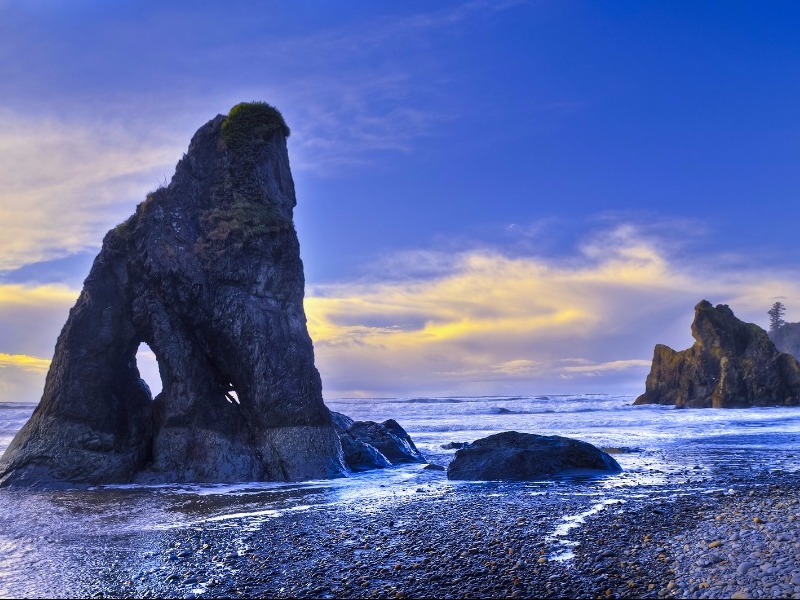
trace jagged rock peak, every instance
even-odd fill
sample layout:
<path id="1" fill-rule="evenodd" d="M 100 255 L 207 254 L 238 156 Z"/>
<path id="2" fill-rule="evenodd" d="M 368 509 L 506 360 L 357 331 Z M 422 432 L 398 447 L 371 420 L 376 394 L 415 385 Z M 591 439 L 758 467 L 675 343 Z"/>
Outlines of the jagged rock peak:
<path id="1" fill-rule="evenodd" d="M 296 200 L 286 145 L 289 130 L 279 112 L 267 103 L 239 103 L 229 114 L 216 117 L 197 130 L 169 185 L 150 194 L 129 219 L 107 233 L 81 293 L 59 337 L 40 404 L 0 460 L 0 483 L 36 486 L 130 482 L 290 480 L 335 476 L 344 473 L 340 443 L 323 399 L 303 307 L 304 275 L 292 217 Z M 143 341 L 157 356 L 163 390 L 154 400 L 139 375 L 134 356 Z"/>
<path id="2" fill-rule="evenodd" d="M 691 348 L 678 352 L 662 344 L 656 345 L 651 370 L 647 378 L 645 393 L 636 399 L 635 404 L 661 404 L 692 408 L 727 408 L 800 404 L 800 365 L 794 357 L 778 351 L 765 331 L 757 325 L 740 321 L 727 305 L 713 305 L 704 299 L 695 306 L 695 314 L 691 329 L 695 342 Z"/>

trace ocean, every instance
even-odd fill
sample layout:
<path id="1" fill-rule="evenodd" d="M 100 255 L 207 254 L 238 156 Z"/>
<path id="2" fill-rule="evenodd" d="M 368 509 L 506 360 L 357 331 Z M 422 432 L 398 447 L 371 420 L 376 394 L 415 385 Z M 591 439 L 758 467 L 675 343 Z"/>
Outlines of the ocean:
<path id="1" fill-rule="evenodd" d="M 40 491 L 0 490 L 0 597 L 65 597 L 92 588 L 86 577 L 93 569 L 118 567 L 117 563 L 101 564 L 110 557 L 146 573 L 151 550 L 137 541 L 179 527 L 228 528 L 245 533 L 259 528 L 276 516 L 290 513 L 302 520 L 305 510 L 342 505 L 367 511 L 379 506 L 388 511 L 397 496 L 434 495 L 453 490 L 500 495 L 511 487 L 525 487 L 534 503 L 539 493 L 571 498 L 571 513 L 555 515 L 549 527 L 553 560 L 570 561 L 574 544 L 570 534 L 586 517 L 607 504 L 682 494 L 725 493 L 716 480 L 750 482 L 756 474 L 797 471 L 800 457 L 800 408 L 758 408 L 731 410 L 680 410 L 659 406 L 632 406 L 633 396 L 594 394 L 487 397 L 340 399 L 325 401 L 330 408 L 358 420 L 382 421 L 393 417 L 406 429 L 429 462 L 446 466 L 456 451 L 441 448 L 449 442 L 466 442 L 507 430 L 577 438 L 608 450 L 624 469 L 621 474 L 604 477 L 523 483 L 449 482 L 444 474 L 413 465 L 354 475 L 344 479 L 295 483 L 251 483 L 208 485 L 122 485 L 70 491 Z M 0 402 L 0 453 L 32 413 L 35 404 Z M 190 593 L 201 597 L 205 590 L 201 584 Z"/>

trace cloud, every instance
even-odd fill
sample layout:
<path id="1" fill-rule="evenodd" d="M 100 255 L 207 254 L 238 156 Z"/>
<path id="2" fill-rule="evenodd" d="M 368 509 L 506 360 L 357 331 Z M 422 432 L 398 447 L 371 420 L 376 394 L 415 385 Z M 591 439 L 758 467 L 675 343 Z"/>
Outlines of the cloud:
<path id="1" fill-rule="evenodd" d="M 69 309 L 75 302 L 79 292 L 62 285 L 51 285 L 29 286 L 17 284 L 0 285 L 0 331 L 4 332 L 0 340 L 0 401 L 38 401 L 44 387 L 45 377 L 50 361 L 47 357 L 52 356 L 56 338 L 66 319 Z"/>
<path id="2" fill-rule="evenodd" d="M 24 371 L 36 373 L 46 373 L 49 368 L 51 360 L 24 355 L 16 355 L 0 353 L 0 368 L 4 368 L 8 367 L 18 369 Z"/>
<path id="3" fill-rule="evenodd" d="M 0 271 L 7 271 L 29 263 L 56 258 L 98 247 L 103 235 L 109 228 L 129 215 L 137 202 L 143 200 L 146 192 L 156 187 L 166 165 L 175 162 L 179 154 L 176 148 L 139 134 L 137 128 L 85 122 L 66 123 L 52 118 L 26 116 L 6 109 L 0 111 L 0 152 L 4 157 L 0 165 Z"/>
<path id="4" fill-rule="evenodd" d="M 62 285 L 44 285 L 32 286 L 17 284 L 0 285 L 0 331 L 4 331 L 0 343 L 0 401 L 37 401 L 41 395 L 51 360 L 46 356 L 52 356 L 56 339 L 67 318 L 69 308 L 73 306 L 79 294 L 78 290 Z M 162 389 L 155 355 L 146 344 L 142 344 L 136 356 L 141 376 L 147 380 L 154 395 Z"/>
<path id="5" fill-rule="evenodd" d="M 75 301 L 79 292 L 62 285 L 29 286 L 15 284 L 0 286 L 0 331 L 4 332 L 0 340 L 0 401 L 38 401 L 44 387 L 44 381 L 50 362 L 56 338 L 65 321 L 69 309 Z"/>
<path id="6" fill-rule="evenodd" d="M 759 269 L 729 271 L 717 268 L 714 258 L 685 260 L 670 254 L 664 239 L 655 239 L 634 225 L 624 223 L 588 234 L 573 253 L 556 257 L 508 255 L 497 249 L 484 248 L 456 251 L 415 250 L 382 257 L 369 279 L 308 287 L 305 307 L 326 396 L 362 396 L 572 393 L 599 391 L 636 393 L 642 391 L 655 343 L 665 343 L 679 350 L 692 344 L 689 329 L 694 304 L 704 298 L 716 303 L 728 303 L 741 319 L 766 325 L 766 312 L 775 296 L 782 296 L 789 309 L 800 307 L 800 280 L 796 272 Z M 38 399 L 54 341 L 79 291 L 65 286 L 0 285 L 0 380 L 0 400 Z M 151 352 L 143 347 L 138 359 L 142 373 L 158 390 L 157 368 Z"/>
<path id="7" fill-rule="evenodd" d="M 680 349 L 692 344 L 689 329 L 694 304 L 705 297 L 714 302 L 729 303 L 742 319 L 764 323 L 770 297 L 782 292 L 800 305 L 800 289 L 796 272 L 715 272 L 712 261 L 681 262 L 664 250 L 664 241 L 647 239 L 635 225 L 623 224 L 590 234 L 573 255 L 555 259 L 532 256 L 512 256 L 486 249 L 450 253 L 432 252 L 422 263 L 436 265 L 436 272 L 414 279 L 415 264 L 403 268 L 402 258 L 420 258 L 420 251 L 391 258 L 394 278 L 311 287 L 305 304 L 319 367 L 329 395 L 376 395 L 573 392 L 603 389 L 610 391 L 642 391 L 655 343 L 666 343 Z"/>

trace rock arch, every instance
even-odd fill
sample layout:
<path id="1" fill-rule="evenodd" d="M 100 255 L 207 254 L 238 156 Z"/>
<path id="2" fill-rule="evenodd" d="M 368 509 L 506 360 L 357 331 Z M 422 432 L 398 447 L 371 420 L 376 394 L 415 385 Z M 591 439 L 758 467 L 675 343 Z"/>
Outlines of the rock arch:
<path id="1" fill-rule="evenodd" d="M 278 111 L 261 102 L 235 106 L 228 116 L 219 115 L 198 130 L 169 185 L 149 195 L 132 217 L 109 232 L 58 341 L 40 405 L 0 459 L 0 482 L 5 485 L 55 485 L 61 482 L 88 484 L 126 482 L 294 480 L 342 475 L 341 448 L 322 395 L 303 308 L 304 278 L 292 217 L 295 196 L 286 147 L 287 129 Z M 134 354 L 142 341 L 157 355 L 163 388 L 154 400 L 141 383 Z M 229 403 L 224 396 L 232 385 L 240 402 Z"/>

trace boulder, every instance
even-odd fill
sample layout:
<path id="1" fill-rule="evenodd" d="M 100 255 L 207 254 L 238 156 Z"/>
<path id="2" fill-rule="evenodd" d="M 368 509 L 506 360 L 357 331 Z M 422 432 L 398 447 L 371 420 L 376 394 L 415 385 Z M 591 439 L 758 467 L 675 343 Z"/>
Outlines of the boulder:
<path id="1" fill-rule="evenodd" d="M 391 419 L 381 423 L 369 421 L 356 421 L 341 413 L 331 411 L 332 420 L 341 442 L 345 463 L 350 470 L 357 472 L 390 467 L 394 464 L 425 462 L 423 457 L 408 434 L 396 421 Z"/>
<path id="2" fill-rule="evenodd" d="M 424 463 L 425 459 L 419 451 L 410 437 L 395 420 L 391 419 L 380 423 L 369 421 L 357 421 L 349 427 L 346 434 L 375 448 L 390 461 L 393 465 L 407 463 Z"/>
<path id="3" fill-rule="evenodd" d="M 500 480 L 507 481 L 533 481 L 573 475 L 598 475 L 621 472 L 621 467 L 611 456 L 586 442 L 559 436 L 544 436 L 513 431 L 506 431 L 477 440 L 457 451 L 447 470 L 448 479 L 482 481 Z"/>
<path id="4" fill-rule="evenodd" d="M 440 446 L 440 447 L 447 450 L 454 449 L 460 449 L 469 446 L 469 442 L 449 442 Z"/>
<path id="5" fill-rule="evenodd" d="M 0 483 L 33 486 L 143 482 L 224 482 L 270 480 L 285 481 L 337 476 L 345 473 L 338 437 L 324 402 L 303 306 L 304 276 L 292 214 L 296 201 L 286 144 L 289 131 L 279 112 L 265 103 L 246 103 L 212 119 L 196 132 L 170 183 L 148 195 L 128 220 L 109 231 L 57 342 L 42 399 L 29 421 L 14 438 L 0 461 Z M 135 353 L 143 341 L 155 352 L 164 389 L 154 400 L 139 378 Z"/>
<path id="6" fill-rule="evenodd" d="M 371 445 L 355 438 L 345 432 L 339 435 L 344 457 L 345 463 L 350 470 L 354 472 L 359 472 L 376 469 L 380 469 L 391 467 L 392 463 L 379 451 Z"/>
<path id="7" fill-rule="evenodd" d="M 647 378 L 645 392 L 634 401 L 635 405 L 652 404 L 673 405 L 677 408 L 739 408 L 755 406 L 794 406 L 800 404 L 800 365 L 793 356 L 778 351 L 766 332 L 757 325 L 740 321 L 726 304 L 714 306 L 704 300 L 697 304 L 691 329 L 695 342 L 691 348 L 678 352 L 664 345 L 656 344 L 651 370 Z"/>

